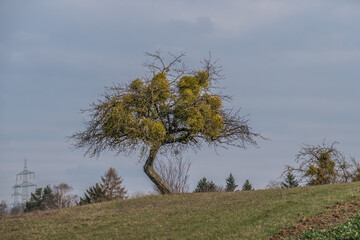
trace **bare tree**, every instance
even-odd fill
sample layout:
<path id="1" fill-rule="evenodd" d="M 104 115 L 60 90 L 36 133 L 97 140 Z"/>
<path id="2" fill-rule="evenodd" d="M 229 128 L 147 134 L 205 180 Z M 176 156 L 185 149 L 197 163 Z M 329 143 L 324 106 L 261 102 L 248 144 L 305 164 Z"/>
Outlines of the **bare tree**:
<path id="1" fill-rule="evenodd" d="M 8 214 L 7 213 L 8 208 L 6 203 L 3 199 L 0 204 L 0 217 L 6 215 L 4 214 Z"/>
<path id="2" fill-rule="evenodd" d="M 350 158 L 351 164 L 350 166 L 351 170 L 350 169 L 351 180 L 353 182 L 360 182 L 360 163 L 353 157 Z"/>
<path id="3" fill-rule="evenodd" d="M 61 183 L 61 184 L 53 186 L 53 191 L 54 201 L 56 205 L 57 208 L 63 208 L 75 206 L 78 196 L 73 194 L 71 194 L 71 192 L 73 189 L 72 187 L 65 183 Z"/>
<path id="4" fill-rule="evenodd" d="M 246 117 L 240 116 L 239 111 L 234 111 L 223 106 L 223 102 L 231 98 L 217 91 L 214 85 L 221 77 L 220 70 L 211 59 L 205 59 L 201 68 L 197 70 L 189 70 L 182 62 L 183 54 L 177 55 L 170 55 L 169 62 L 157 52 L 146 54 L 151 59 L 144 64 L 148 70 L 146 76 L 141 79 L 135 79 L 131 83 L 123 85 L 115 85 L 106 91 L 103 98 L 96 103 L 92 104 L 90 109 L 86 111 L 90 113 L 90 120 L 86 123 L 86 130 L 75 133 L 71 138 L 75 141 L 74 148 L 85 149 L 85 154 L 98 157 L 101 152 L 108 150 L 114 151 L 118 154 L 123 153 L 128 154 L 140 152 L 140 159 L 146 159 L 144 166 L 144 172 L 153 182 L 162 194 L 168 194 L 172 192 L 167 185 L 154 169 L 154 163 L 158 154 L 171 153 L 179 153 L 188 148 L 200 149 L 204 142 L 214 147 L 225 146 L 232 146 L 243 148 L 249 145 L 257 146 L 256 138 L 263 138 L 259 133 L 253 132 L 249 126 Z"/>
<path id="5" fill-rule="evenodd" d="M 167 162 L 160 160 L 156 162 L 154 167 L 157 172 L 169 188 L 172 193 L 184 193 L 189 191 L 189 174 L 188 174 L 191 164 L 190 160 L 184 160 L 181 155 L 176 155 L 174 161 L 169 158 L 168 157 Z M 157 193 L 161 193 L 154 184 L 153 188 Z"/>
<path id="6" fill-rule="evenodd" d="M 342 153 L 341 153 L 338 158 L 335 164 L 336 164 L 337 180 L 339 182 L 350 182 L 354 180 L 356 173 L 356 163 L 355 159 L 347 160 L 344 154 Z"/>

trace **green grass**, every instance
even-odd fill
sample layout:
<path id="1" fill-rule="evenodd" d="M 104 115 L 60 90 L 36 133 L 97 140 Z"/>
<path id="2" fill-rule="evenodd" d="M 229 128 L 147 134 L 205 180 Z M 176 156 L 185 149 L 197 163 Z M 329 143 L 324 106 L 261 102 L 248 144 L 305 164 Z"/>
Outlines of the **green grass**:
<path id="1" fill-rule="evenodd" d="M 7 217 L 0 220 L 0 239 L 263 239 L 271 236 L 282 229 L 296 223 L 304 216 L 308 218 L 326 210 L 326 206 L 332 205 L 339 201 L 346 201 L 352 197 L 360 195 L 360 183 L 349 183 L 290 189 L 263 190 L 242 192 L 222 193 L 185 194 L 165 196 L 151 196 L 121 201 L 90 205 L 66 209 L 25 214 L 19 217 Z"/>

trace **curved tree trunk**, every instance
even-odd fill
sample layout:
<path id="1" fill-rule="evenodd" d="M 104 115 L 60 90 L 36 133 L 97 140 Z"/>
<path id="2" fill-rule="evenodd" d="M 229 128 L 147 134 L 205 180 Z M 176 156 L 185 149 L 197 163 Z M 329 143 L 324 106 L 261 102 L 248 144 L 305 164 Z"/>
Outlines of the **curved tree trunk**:
<path id="1" fill-rule="evenodd" d="M 159 175 L 156 172 L 153 167 L 153 164 L 157 153 L 159 149 L 159 147 L 152 147 L 150 150 L 150 152 L 146 162 L 144 166 L 144 171 L 146 174 L 152 181 L 157 187 L 161 193 L 162 194 L 171 194 L 171 192 Z"/>

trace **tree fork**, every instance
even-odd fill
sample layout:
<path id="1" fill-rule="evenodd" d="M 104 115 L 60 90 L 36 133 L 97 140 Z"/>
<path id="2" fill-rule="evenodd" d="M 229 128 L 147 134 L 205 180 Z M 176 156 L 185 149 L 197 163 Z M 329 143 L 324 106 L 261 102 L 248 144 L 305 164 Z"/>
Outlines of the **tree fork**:
<path id="1" fill-rule="evenodd" d="M 153 164 L 157 153 L 159 149 L 159 147 L 152 147 L 150 150 L 149 156 L 144 166 L 144 171 L 146 174 L 152 181 L 157 187 L 161 193 L 162 194 L 171 194 L 171 192 L 164 182 L 156 172 L 153 167 Z"/>

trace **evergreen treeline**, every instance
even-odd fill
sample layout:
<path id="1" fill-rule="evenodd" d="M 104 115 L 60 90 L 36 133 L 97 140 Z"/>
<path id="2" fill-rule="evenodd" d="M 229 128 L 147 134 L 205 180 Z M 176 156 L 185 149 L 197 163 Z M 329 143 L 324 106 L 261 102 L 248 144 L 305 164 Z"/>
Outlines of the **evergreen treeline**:
<path id="1" fill-rule="evenodd" d="M 31 194 L 30 200 L 26 202 L 24 208 L 24 212 L 28 212 L 40 210 L 55 209 L 68 207 L 72 207 L 76 204 L 77 196 L 71 193 L 72 187 L 65 183 L 61 183 L 61 184 L 52 186 L 54 187 L 52 189 L 49 184 L 44 188 L 36 188 L 35 192 Z"/>
<path id="2" fill-rule="evenodd" d="M 55 209 L 71 207 L 77 205 L 81 205 L 106 201 L 126 199 L 127 190 L 122 185 L 122 179 L 114 168 L 110 167 L 101 178 L 101 182 L 89 187 L 84 194 L 84 197 L 78 198 L 78 196 L 71 193 L 72 187 L 65 183 L 58 184 L 52 187 L 49 185 L 43 188 L 40 187 L 35 189 L 35 192 L 31 193 L 30 199 L 22 206 L 15 206 L 9 209 L 5 201 L 0 202 L 0 217 L 10 212 L 12 214 L 17 214 L 23 212 L 39 211 L 51 209 Z"/>
<path id="3" fill-rule="evenodd" d="M 230 173 L 229 177 L 225 179 L 226 183 L 226 185 L 224 189 L 223 187 L 216 185 L 211 179 L 210 181 L 206 179 L 206 176 L 201 179 L 200 179 L 194 191 L 195 193 L 204 192 L 216 192 L 223 191 L 230 192 L 235 191 L 238 186 L 236 183 L 234 176 Z M 249 180 L 246 180 L 242 187 L 242 191 L 254 190 Z"/>

